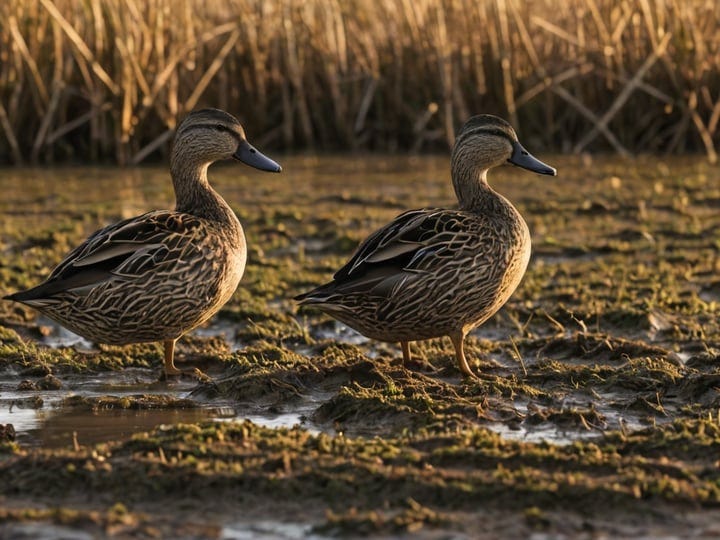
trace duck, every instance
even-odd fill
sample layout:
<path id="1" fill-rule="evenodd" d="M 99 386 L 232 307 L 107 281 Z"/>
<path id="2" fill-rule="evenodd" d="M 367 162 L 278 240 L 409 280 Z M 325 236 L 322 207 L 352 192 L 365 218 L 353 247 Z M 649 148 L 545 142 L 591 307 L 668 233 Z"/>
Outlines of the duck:
<path id="1" fill-rule="evenodd" d="M 510 201 L 492 189 L 487 179 L 489 169 L 508 163 L 542 175 L 557 175 L 556 169 L 535 158 L 519 142 L 516 132 L 508 122 L 494 115 L 484 114 L 471 117 L 459 131 L 451 153 L 451 177 L 458 204 L 457 209 L 429 208 L 406 211 L 373 233 L 362 242 L 346 264 L 337 271 L 330 282 L 295 297 L 301 306 L 316 308 L 369 338 L 385 342 L 400 342 L 405 367 L 411 364 L 410 342 L 448 336 L 453 344 L 458 368 L 464 376 L 475 377 L 464 352 L 464 342 L 468 333 L 486 321 L 504 305 L 518 286 L 527 268 L 531 252 L 531 239 L 527 223 Z"/>
<path id="2" fill-rule="evenodd" d="M 280 173 L 280 165 L 254 148 L 247 140 L 243 127 L 233 115 L 219 109 L 207 108 L 189 113 L 177 127 L 170 157 L 170 170 L 176 201 L 175 210 L 156 210 L 112 224 L 95 232 L 68 254 L 40 285 L 3 297 L 31 307 L 80 336 L 95 343 L 115 345 L 161 341 L 164 349 L 164 374 L 169 377 L 183 373 L 174 365 L 174 351 L 177 340 L 212 317 L 233 295 L 243 275 L 247 258 L 247 246 L 242 226 L 230 206 L 211 186 L 208 179 L 208 167 L 215 162 L 232 158 L 262 171 Z"/>

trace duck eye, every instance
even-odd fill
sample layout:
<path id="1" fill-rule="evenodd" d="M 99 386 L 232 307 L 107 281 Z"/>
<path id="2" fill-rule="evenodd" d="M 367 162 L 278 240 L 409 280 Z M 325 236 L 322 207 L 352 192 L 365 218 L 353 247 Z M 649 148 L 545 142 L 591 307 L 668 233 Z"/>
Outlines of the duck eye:
<path id="1" fill-rule="evenodd" d="M 216 130 L 221 132 L 223 131 L 227 131 L 227 127 L 221 124 L 216 124 L 215 127 Z"/>

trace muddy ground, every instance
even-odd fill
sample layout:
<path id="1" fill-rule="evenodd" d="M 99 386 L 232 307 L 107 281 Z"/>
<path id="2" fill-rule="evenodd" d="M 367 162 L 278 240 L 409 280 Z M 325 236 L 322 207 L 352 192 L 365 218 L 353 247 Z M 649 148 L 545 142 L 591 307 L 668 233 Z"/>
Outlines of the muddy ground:
<path id="1" fill-rule="evenodd" d="M 121 538 L 285 538 L 349 536 L 451 538 L 711 537 L 720 533 L 720 171 L 698 160 L 546 158 L 560 173 L 553 179 L 506 167 L 491 173 L 491 183 L 521 210 L 531 229 L 535 251 L 524 281 L 504 309 L 468 339 L 466 351 L 478 380 L 460 378 L 448 339 L 412 344 L 419 366 L 405 370 L 397 345 L 371 342 L 314 310 L 299 310 L 291 297 L 327 280 L 368 233 L 407 208 L 453 205 L 446 158 L 347 157 L 285 158 L 283 175 L 265 175 L 236 165 L 213 168 L 210 177 L 243 221 L 250 246 L 249 265 L 239 290 L 213 322 L 179 343 L 177 365 L 198 371 L 178 381 L 160 381 L 161 349 L 155 344 L 113 348 L 75 340 L 29 309 L 4 301 L 0 308 L 0 537 L 90 538 L 106 535 Z M 97 227 L 143 211 L 172 205 L 171 187 L 163 169 L 106 169 L 4 170 L 0 178 L 0 294 L 40 282 L 69 249 Z"/>

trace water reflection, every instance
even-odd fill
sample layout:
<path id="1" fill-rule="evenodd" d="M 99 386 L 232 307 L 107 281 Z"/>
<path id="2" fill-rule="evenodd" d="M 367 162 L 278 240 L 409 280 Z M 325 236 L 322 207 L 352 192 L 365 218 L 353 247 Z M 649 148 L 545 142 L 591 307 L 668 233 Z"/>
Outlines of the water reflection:
<path id="1" fill-rule="evenodd" d="M 10 397 L 0 398 L 0 424 L 12 424 L 17 434 L 17 441 L 24 446 L 54 448 L 71 447 L 76 443 L 82 445 L 93 445 L 98 443 L 125 439 L 136 433 L 150 431 L 165 424 L 193 423 L 209 420 L 221 421 L 246 420 L 271 428 L 286 428 L 300 426 L 315 434 L 321 432 L 319 427 L 307 421 L 304 408 L 283 413 L 263 412 L 250 407 L 246 408 L 199 402 L 188 408 L 106 409 L 91 410 L 64 406 L 62 401 L 62 397 L 53 396 L 43 400 L 42 408 L 37 409 Z M 122 397 L 123 393 L 114 392 L 111 397 Z M 173 391 L 164 391 L 163 395 L 174 395 Z M 188 393 L 177 393 L 178 397 L 183 397 Z"/>
<path id="2" fill-rule="evenodd" d="M 231 403 L 220 401 L 205 401 L 192 398 L 196 382 L 188 379 L 166 382 L 157 380 L 157 371 L 141 368 L 129 368 L 118 372 L 104 373 L 91 376 L 64 377 L 62 390 L 16 391 L 19 378 L 10 376 L 0 381 L 0 424 L 13 424 L 19 444 L 26 446 L 38 446 L 51 448 L 68 447 L 75 444 L 88 445 L 127 438 L 135 433 L 149 431 L 166 424 L 193 423 L 208 420 L 224 421 L 249 420 L 259 425 L 275 428 L 300 426 L 317 435 L 322 428 L 306 420 L 328 395 L 309 396 L 294 405 L 292 410 L 279 411 L 275 408 L 261 407 L 255 404 Z M 148 396 L 158 395 L 177 400 L 185 400 L 186 407 L 165 406 L 161 405 L 156 408 L 97 408 L 93 410 L 87 405 L 78 406 L 68 405 L 65 400 L 76 395 L 91 399 Z"/>
<path id="3" fill-rule="evenodd" d="M 122 440 L 135 433 L 149 431 L 164 424 L 191 423 L 214 418 L 213 409 L 196 408 L 196 409 L 100 410 L 94 411 L 57 409 L 50 411 L 37 411 L 37 427 L 26 431 L 18 439 L 22 442 L 27 442 L 31 446 L 39 446 L 49 448 L 72 447 L 75 441 L 81 445 L 92 445 L 113 440 Z"/>

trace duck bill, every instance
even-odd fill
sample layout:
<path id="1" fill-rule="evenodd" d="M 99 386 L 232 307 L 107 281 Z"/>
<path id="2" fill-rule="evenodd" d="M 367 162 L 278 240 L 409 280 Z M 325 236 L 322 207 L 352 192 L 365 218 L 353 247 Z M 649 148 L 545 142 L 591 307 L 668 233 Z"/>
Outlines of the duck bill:
<path id="1" fill-rule="evenodd" d="M 519 167 L 541 174 L 555 176 L 557 173 L 556 169 L 547 165 L 530 154 L 518 141 L 513 143 L 513 151 L 511 157 L 507 160 L 511 163 Z"/>
<path id="2" fill-rule="evenodd" d="M 281 166 L 273 160 L 264 155 L 258 151 L 246 141 L 241 142 L 233 156 L 233 158 L 238 160 L 250 166 L 260 170 L 280 173 L 282 170 Z"/>

